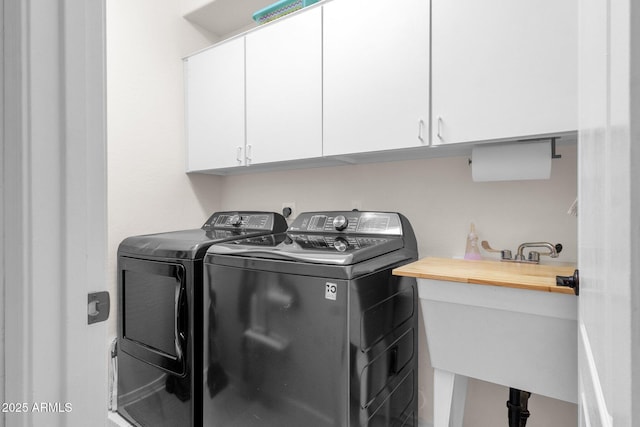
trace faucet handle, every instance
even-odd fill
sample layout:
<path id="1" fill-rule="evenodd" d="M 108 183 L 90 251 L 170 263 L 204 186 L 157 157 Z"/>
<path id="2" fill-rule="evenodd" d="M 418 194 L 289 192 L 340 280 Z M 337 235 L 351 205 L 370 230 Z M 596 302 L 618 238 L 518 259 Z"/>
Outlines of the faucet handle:
<path id="1" fill-rule="evenodd" d="M 560 243 L 556 243 L 558 244 L 553 245 L 553 247 L 555 250 L 556 251 L 551 251 L 544 253 L 540 253 L 540 255 L 544 255 L 549 256 L 552 258 L 557 258 L 562 250 L 563 249 L 563 245 Z"/>
<path id="2" fill-rule="evenodd" d="M 541 254 L 542 255 L 549 256 L 552 258 L 556 258 L 559 256 L 559 252 L 563 249 L 561 244 L 556 244 L 554 248 L 555 248 L 555 252 L 550 251 L 548 252 L 543 252 L 533 251 L 533 250 L 528 253 L 528 257 L 527 260 L 531 262 L 538 263 L 539 263 Z"/>
<path id="3" fill-rule="evenodd" d="M 512 258 L 512 254 L 511 250 L 505 249 L 507 250 L 498 250 L 491 248 L 488 242 L 489 241 L 483 240 L 481 243 L 482 248 L 488 252 L 500 253 L 501 255 L 501 259 L 504 260 L 511 260 Z"/>

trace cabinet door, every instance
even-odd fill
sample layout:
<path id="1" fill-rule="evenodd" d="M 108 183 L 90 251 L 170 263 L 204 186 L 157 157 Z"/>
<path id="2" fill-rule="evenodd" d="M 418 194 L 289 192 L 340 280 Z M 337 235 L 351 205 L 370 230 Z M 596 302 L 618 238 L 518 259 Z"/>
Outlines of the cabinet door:
<path id="1" fill-rule="evenodd" d="M 377 151 L 418 146 L 428 143 L 429 97 L 429 0 L 405 0 L 397 4 L 393 2 L 378 0 L 341 0 L 324 4 L 324 112 L 324 155 L 333 155 Z"/>
<path id="2" fill-rule="evenodd" d="M 318 157 L 322 156 L 322 143 L 321 110 L 322 106 L 321 47 L 321 8 L 315 8 L 275 22 L 246 36 L 246 94 L 247 162 L 253 164 Z"/>
<path id="3" fill-rule="evenodd" d="M 187 171 L 195 171 L 231 167 L 244 164 L 245 131 L 244 126 L 244 38 L 238 38 L 192 56 L 186 62 L 186 116 L 188 137 Z"/>
<path id="4" fill-rule="evenodd" d="M 432 0 L 432 140 L 434 144 L 501 139 L 573 131 L 577 129 L 577 0 L 546 0 L 524 1 L 502 0 Z"/>

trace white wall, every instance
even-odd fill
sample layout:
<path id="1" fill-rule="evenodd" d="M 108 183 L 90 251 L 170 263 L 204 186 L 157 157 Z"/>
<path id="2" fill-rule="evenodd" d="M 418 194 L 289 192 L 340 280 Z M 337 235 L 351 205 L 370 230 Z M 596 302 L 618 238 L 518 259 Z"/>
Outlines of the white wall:
<path id="1" fill-rule="evenodd" d="M 221 188 L 221 209 L 235 209 L 280 210 L 283 202 L 295 202 L 297 211 L 351 209 L 357 200 L 363 210 L 397 211 L 406 215 L 413 225 L 418 238 L 420 257 L 431 256 L 453 257 L 463 255 L 470 222 L 474 222 L 480 239 L 487 239 L 494 248 L 515 250 L 520 243 L 527 241 L 546 241 L 563 244 L 564 248 L 558 261 L 575 262 L 577 258 L 577 219 L 566 214 L 577 194 L 577 160 L 576 145 L 566 145 L 558 148 L 562 158 L 553 161 L 551 179 L 547 181 L 534 181 L 475 183 L 471 181 L 471 171 L 466 157 L 443 158 L 275 172 L 223 177 Z M 506 424 L 508 388 L 471 380 L 469 384 L 465 427 L 492 427 Z M 577 422 L 577 405 L 534 395 L 530 401 L 531 418 L 526 425 L 533 427 L 554 427 L 575 426 Z M 429 362 L 424 331 L 421 324 L 419 349 L 421 361 L 420 370 L 420 419 L 431 422 L 433 409 L 432 370 Z"/>
<path id="2" fill-rule="evenodd" d="M 470 223 L 474 221 L 480 240 L 488 240 L 494 248 L 515 250 L 520 243 L 527 241 L 546 241 L 563 243 L 564 248 L 558 261 L 576 262 L 577 221 L 566 213 L 577 196 L 576 173 L 576 145 L 566 145 L 557 150 L 563 157 L 553 161 L 551 179 L 547 181 L 525 181 L 473 183 L 467 157 L 456 157 L 345 166 L 230 176 L 222 177 L 221 207 L 227 209 L 249 208 L 280 211 L 283 202 L 295 202 L 297 212 L 334 209 L 352 209 L 354 200 L 360 202 L 362 210 L 401 211 L 412 223 L 418 238 L 420 256 L 463 256 Z"/>
<path id="3" fill-rule="evenodd" d="M 115 270 L 117 246 L 122 239 L 131 235 L 199 227 L 210 214 L 219 208 L 219 177 L 199 175 L 189 176 L 185 174 L 184 102 L 182 57 L 212 43 L 182 18 L 180 8 L 176 0 L 108 0 L 107 5 L 108 184 L 109 227 L 108 234 L 109 273 L 112 299 L 117 295 L 115 287 Z M 115 336 L 116 313 L 115 309 L 110 317 L 111 336 Z"/>

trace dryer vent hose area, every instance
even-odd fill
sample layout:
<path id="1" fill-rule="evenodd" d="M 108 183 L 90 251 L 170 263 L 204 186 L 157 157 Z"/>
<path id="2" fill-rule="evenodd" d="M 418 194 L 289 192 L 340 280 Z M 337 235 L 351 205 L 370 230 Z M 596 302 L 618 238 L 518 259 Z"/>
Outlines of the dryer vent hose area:
<path id="1" fill-rule="evenodd" d="M 117 337 L 112 342 L 110 347 L 109 370 L 108 374 L 109 376 L 108 383 L 109 391 L 109 396 L 108 409 L 111 411 L 117 411 Z"/>

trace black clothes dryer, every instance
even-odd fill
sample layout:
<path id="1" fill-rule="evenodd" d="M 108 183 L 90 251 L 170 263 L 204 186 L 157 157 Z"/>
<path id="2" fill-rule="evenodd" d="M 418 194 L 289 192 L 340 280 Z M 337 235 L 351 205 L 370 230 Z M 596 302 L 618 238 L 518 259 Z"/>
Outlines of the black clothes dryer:
<path id="1" fill-rule="evenodd" d="M 217 212 L 212 215 L 201 228 L 125 238 L 118 248 L 118 358 L 117 411 L 136 426 L 163 427 L 201 426 L 202 421 L 202 368 L 203 258 L 208 248 L 217 242 L 284 231 L 288 228 L 284 217 L 276 213 L 260 212 Z"/>
<path id="2" fill-rule="evenodd" d="M 225 427 L 337 427 L 364 427 L 417 426 L 417 336 L 418 320 L 416 279 L 392 275 L 392 269 L 417 259 L 416 239 L 409 221 L 399 213 L 346 211 L 304 213 L 298 216 L 285 233 L 227 242 L 210 247 L 205 258 L 205 304 L 210 307 L 204 323 L 204 362 L 203 425 Z"/>

